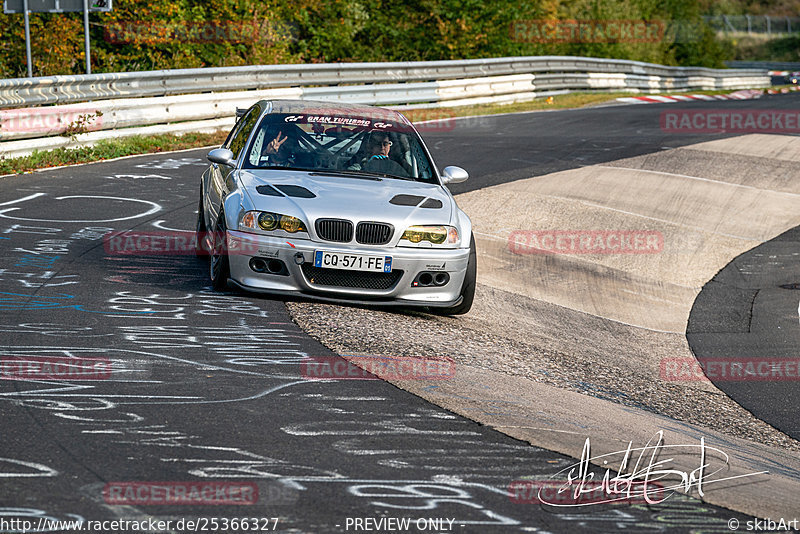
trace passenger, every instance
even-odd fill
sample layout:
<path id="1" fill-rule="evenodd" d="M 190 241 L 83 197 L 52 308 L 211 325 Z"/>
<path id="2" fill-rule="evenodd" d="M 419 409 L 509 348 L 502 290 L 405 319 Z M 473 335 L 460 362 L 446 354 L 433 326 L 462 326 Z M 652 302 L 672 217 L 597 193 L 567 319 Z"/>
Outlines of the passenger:
<path id="1" fill-rule="evenodd" d="M 267 166 L 280 166 L 287 167 L 292 165 L 293 152 L 292 148 L 293 142 L 288 142 L 290 137 L 279 130 L 276 137 L 266 145 L 262 151 L 262 155 L 267 155 Z"/>

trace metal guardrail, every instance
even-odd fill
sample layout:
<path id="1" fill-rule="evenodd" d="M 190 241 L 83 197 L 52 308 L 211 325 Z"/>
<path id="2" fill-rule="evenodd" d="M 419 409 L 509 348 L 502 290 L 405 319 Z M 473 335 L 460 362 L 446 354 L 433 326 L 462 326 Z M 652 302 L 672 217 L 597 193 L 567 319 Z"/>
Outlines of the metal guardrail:
<path id="1" fill-rule="evenodd" d="M 69 140 L 59 136 L 81 115 L 91 115 L 88 130 L 115 130 L 105 137 L 133 135 L 139 126 L 170 125 L 171 131 L 192 131 L 193 126 L 207 128 L 212 124 L 225 128 L 238 107 L 247 107 L 262 98 L 300 98 L 399 107 L 431 107 L 467 105 L 492 102 L 512 102 L 576 90 L 602 90 L 649 92 L 709 89 L 739 89 L 769 86 L 770 80 L 765 70 L 739 69 L 719 70 L 691 67 L 672 67 L 631 61 L 590 58 L 545 56 L 454 61 L 261 66 L 140 72 L 0 80 L 0 108 L 21 107 L 0 110 L 0 154 L 11 156 L 69 144 Z M 104 137 L 96 131 L 80 136 L 84 142 Z"/>
<path id="2" fill-rule="evenodd" d="M 0 108 L 53 104 L 62 104 L 105 99 L 176 95 L 209 91 L 235 91 L 300 86 L 430 81 L 518 74 L 583 72 L 632 74 L 668 77 L 689 77 L 694 76 L 719 77 L 752 76 L 754 72 L 723 71 L 698 67 L 672 67 L 633 61 L 562 56 L 535 56 L 449 61 L 389 63 L 358 63 L 295 65 L 277 65 L 153 71 L 10 79 L 0 80 Z"/>
<path id="3" fill-rule="evenodd" d="M 725 62 L 726 66 L 737 69 L 760 69 L 774 71 L 800 71 L 800 62 L 786 62 L 764 61 L 737 61 L 734 60 Z M 798 27 L 800 30 L 800 23 Z"/>

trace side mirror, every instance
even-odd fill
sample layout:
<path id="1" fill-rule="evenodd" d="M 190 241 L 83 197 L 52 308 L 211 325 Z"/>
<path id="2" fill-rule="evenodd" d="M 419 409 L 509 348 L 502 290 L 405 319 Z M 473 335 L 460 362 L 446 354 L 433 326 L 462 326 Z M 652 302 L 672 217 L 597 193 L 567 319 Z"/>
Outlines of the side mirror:
<path id="1" fill-rule="evenodd" d="M 444 168 L 442 177 L 441 177 L 443 185 L 459 183 L 466 181 L 469 177 L 467 171 L 457 166 L 449 166 Z"/>
<path id="2" fill-rule="evenodd" d="M 207 159 L 213 163 L 221 164 L 231 166 L 235 165 L 234 159 L 234 155 L 232 151 L 228 149 L 221 148 L 217 148 L 210 151 L 207 156 Z"/>

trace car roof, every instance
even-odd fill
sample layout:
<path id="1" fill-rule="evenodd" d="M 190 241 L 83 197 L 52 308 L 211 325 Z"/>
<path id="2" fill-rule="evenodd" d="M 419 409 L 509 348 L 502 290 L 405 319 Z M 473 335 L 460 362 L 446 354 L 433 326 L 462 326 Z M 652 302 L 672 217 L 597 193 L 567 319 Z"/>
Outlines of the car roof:
<path id="1" fill-rule="evenodd" d="M 365 105 L 331 102 L 308 100 L 272 100 L 268 101 L 272 106 L 271 113 L 308 113 L 368 117 L 373 117 L 377 115 L 384 120 L 394 120 L 408 123 L 407 119 L 400 113 L 389 109 Z"/>

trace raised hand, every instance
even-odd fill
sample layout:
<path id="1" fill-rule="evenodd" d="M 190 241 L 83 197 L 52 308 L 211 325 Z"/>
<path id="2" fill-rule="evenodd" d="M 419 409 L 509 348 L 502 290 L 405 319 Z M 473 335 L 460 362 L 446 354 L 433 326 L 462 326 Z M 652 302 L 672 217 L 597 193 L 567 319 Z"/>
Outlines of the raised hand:
<path id="1" fill-rule="evenodd" d="M 283 143 L 288 139 L 288 135 L 284 135 L 282 139 L 281 138 L 282 132 L 279 131 L 277 136 L 267 145 L 265 152 L 268 154 L 272 154 L 277 153 Z"/>

